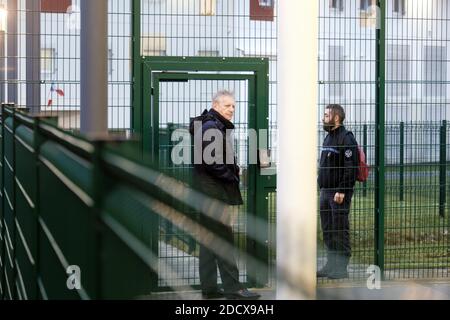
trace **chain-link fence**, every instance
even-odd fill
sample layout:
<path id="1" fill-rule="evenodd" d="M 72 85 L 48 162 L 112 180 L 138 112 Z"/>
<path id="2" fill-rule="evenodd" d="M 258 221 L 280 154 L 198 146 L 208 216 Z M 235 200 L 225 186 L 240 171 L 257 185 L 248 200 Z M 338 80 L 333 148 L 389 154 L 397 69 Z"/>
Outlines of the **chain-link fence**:
<path id="1" fill-rule="evenodd" d="M 213 57 L 258 57 L 270 59 L 270 121 L 274 138 L 276 119 L 276 11 L 274 2 L 213 0 L 108 0 L 108 122 L 110 130 L 126 136 L 142 133 L 136 125 L 140 116 L 134 108 L 143 87 L 133 92 L 133 83 L 142 86 L 139 76 L 134 70 L 141 68 L 139 56 Z M 57 117 L 61 128 L 77 131 L 80 126 L 80 33 L 81 26 L 80 0 L 5 0 L 0 3 L 7 12 L 7 28 L 0 35 L 0 43 L 6 45 L 3 57 L 8 71 L 4 79 L 0 79 L 2 100 L 28 107 L 31 112 Z M 186 126 L 190 117 L 197 115 L 210 106 L 214 90 L 229 89 L 235 91 L 239 109 L 237 123 L 237 151 L 243 174 L 242 192 L 247 199 L 246 181 L 248 112 L 248 90 L 246 81 L 199 81 L 185 83 L 161 82 L 160 109 L 161 169 L 188 179 L 190 168 L 176 168 L 170 164 L 171 130 Z M 198 252 L 197 245 L 192 238 L 169 224 L 160 222 L 160 255 L 163 260 L 172 261 L 182 270 L 179 281 L 175 279 L 170 283 L 160 282 L 161 286 L 175 286 L 180 283 L 199 284 L 195 266 Z M 245 248 L 247 207 L 243 206 L 240 210 L 242 214 L 235 227 L 237 243 Z M 241 279 L 246 280 L 245 265 L 241 269 Z M 137 41 L 140 45 L 140 52 L 135 53 Z M 273 137 L 269 142 L 275 147 Z"/>

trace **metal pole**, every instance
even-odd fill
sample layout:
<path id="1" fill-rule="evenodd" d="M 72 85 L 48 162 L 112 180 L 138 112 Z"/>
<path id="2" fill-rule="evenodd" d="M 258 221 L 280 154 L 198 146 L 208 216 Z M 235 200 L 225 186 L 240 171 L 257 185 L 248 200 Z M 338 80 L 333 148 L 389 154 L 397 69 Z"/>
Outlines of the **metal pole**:
<path id="1" fill-rule="evenodd" d="M 277 189 L 277 299 L 314 299 L 316 295 L 317 199 L 317 147 L 318 65 L 318 1 L 279 1 L 279 69 L 279 82 L 278 105 L 283 107 L 278 108 L 279 138 L 279 153 Z M 302 119 L 302 126 L 298 125 L 298 119 Z M 299 109 L 299 103 L 306 107 Z"/>
<path id="2" fill-rule="evenodd" d="M 367 155 L 368 136 L 368 125 L 366 124 L 364 124 L 363 129 L 363 149 L 365 154 Z M 367 197 L 367 188 L 368 184 L 366 180 L 363 185 L 363 197 Z"/>
<path id="3" fill-rule="evenodd" d="M 384 278 L 384 230 L 385 196 L 385 102 L 386 54 L 385 50 L 386 42 L 386 28 L 385 21 L 386 13 L 386 1 L 377 0 L 377 4 L 380 9 L 380 29 L 377 30 L 377 44 L 376 48 L 377 52 L 376 67 L 377 76 L 376 99 L 376 146 L 375 150 L 376 156 L 376 165 L 375 194 L 375 250 L 374 254 L 375 264 L 380 267 L 383 276 Z"/>
<path id="4" fill-rule="evenodd" d="M 6 102 L 6 97 L 5 93 L 6 93 L 5 87 L 6 85 L 5 80 L 6 74 L 5 65 L 6 67 L 5 46 L 5 31 L 1 30 L 0 31 L 0 103 L 2 103 Z"/>
<path id="5" fill-rule="evenodd" d="M 0 169 L 1 173 L 0 182 L 1 200 L 0 206 L 1 210 L 0 215 L 0 233 L 1 237 L 0 242 L 0 258 L 2 262 L 0 266 L 0 285 L 2 289 L 1 292 L 0 298 L 3 302 L 6 297 L 6 287 L 5 270 L 6 266 L 5 261 L 6 256 L 5 252 L 6 248 L 5 234 L 6 236 L 5 223 L 5 214 L 4 216 L 6 199 L 4 197 L 4 188 L 5 184 L 4 171 L 5 166 L 6 166 L 4 157 L 5 143 L 5 138 L 0 139 L 0 149 L 1 147 L 0 156 L 0 161 L 1 167 Z M 5 129 L 5 118 L 6 114 L 5 110 L 5 106 L 3 103 L 1 106 L 1 124 L 0 131 L 3 138 Z"/>
<path id="6" fill-rule="evenodd" d="M 37 0 L 26 0 L 26 102 L 27 108 L 29 108 L 31 113 L 36 114 L 40 112 L 41 104 L 41 27 L 40 15 L 41 7 L 41 1 Z"/>
<path id="7" fill-rule="evenodd" d="M 400 126 L 400 201 L 404 201 L 404 169 L 405 147 L 404 138 L 405 140 L 405 123 L 401 121 Z"/>
<path id="8" fill-rule="evenodd" d="M 104 136 L 108 134 L 108 76 L 107 72 L 108 60 L 108 0 L 82 0 L 81 3 L 81 133 L 91 136 Z"/>
<path id="9" fill-rule="evenodd" d="M 440 217 L 445 218 L 446 190 L 446 180 L 447 158 L 447 121 L 443 119 L 440 129 L 440 154 L 439 179 L 440 183 L 439 194 L 439 213 Z"/>
<path id="10" fill-rule="evenodd" d="M 7 21 L 7 66 L 8 98 L 8 102 L 18 104 L 18 83 L 17 85 L 18 77 L 18 35 L 17 16 L 18 8 L 17 4 L 17 0 L 8 0 L 8 4 L 7 8 L 8 12 Z"/>
<path id="11" fill-rule="evenodd" d="M 132 127 L 134 131 L 133 133 L 142 134 L 143 130 L 142 96 L 142 84 L 141 65 L 142 61 L 141 56 L 141 0 L 133 0 L 132 5 L 132 31 L 133 45 L 132 49 L 133 63 L 133 69 L 132 67 L 133 77 L 132 100 L 133 101 L 132 118 Z"/>

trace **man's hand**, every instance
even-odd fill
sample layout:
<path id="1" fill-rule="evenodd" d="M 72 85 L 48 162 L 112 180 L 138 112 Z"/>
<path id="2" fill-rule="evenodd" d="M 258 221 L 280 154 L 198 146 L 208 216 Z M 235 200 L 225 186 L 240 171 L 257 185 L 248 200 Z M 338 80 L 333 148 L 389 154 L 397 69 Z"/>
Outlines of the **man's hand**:
<path id="1" fill-rule="evenodd" d="M 343 193 L 336 193 L 334 197 L 334 202 L 340 205 L 344 203 L 345 194 Z"/>

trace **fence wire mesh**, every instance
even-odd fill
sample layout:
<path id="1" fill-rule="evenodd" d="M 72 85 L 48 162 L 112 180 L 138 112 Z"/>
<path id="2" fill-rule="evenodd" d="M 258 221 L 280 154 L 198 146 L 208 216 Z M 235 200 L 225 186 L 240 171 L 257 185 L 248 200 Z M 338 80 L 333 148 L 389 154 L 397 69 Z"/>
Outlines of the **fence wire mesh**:
<path id="1" fill-rule="evenodd" d="M 64 128 L 77 130 L 80 125 L 80 31 L 81 25 L 80 0 L 66 1 L 14 0 L 4 0 L 3 7 L 7 12 L 7 25 L 6 32 L 0 35 L 2 42 L 7 43 L 7 76 L 6 87 L 2 85 L 2 101 L 7 101 L 29 108 L 33 111 L 59 117 L 59 125 Z M 129 131 L 131 127 L 131 46 L 132 42 L 131 25 L 131 1 L 109 0 L 108 25 L 109 34 L 108 39 L 108 85 L 109 129 L 116 131 Z"/>
<path id="2" fill-rule="evenodd" d="M 193 166 L 184 164 L 180 165 L 174 164 L 172 158 L 174 145 L 172 137 L 175 130 L 181 134 L 183 133 L 189 136 L 189 120 L 199 115 L 211 105 L 211 97 L 223 87 L 235 92 L 237 110 L 234 121 L 236 128 L 234 132 L 234 140 L 235 152 L 240 155 L 239 160 L 239 165 L 242 170 L 241 181 L 241 192 L 246 201 L 248 192 L 247 180 L 248 164 L 247 158 L 248 150 L 247 140 L 248 134 L 248 92 L 247 81 L 223 80 L 196 80 L 185 82 L 161 82 L 159 90 L 159 105 L 160 145 L 159 164 L 162 171 L 190 183 Z M 160 220 L 160 256 L 162 264 L 174 265 L 173 261 L 178 261 L 176 270 L 180 278 L 165 286 L 177 287 L 182 284 L 199 285 L 198 262 L 198 248 L 191 235 L 183 233 L 175 228 L 170 224 Z M 237 218 L 233 226 L 235 242 L 241 250 L 245 251 L 246 243 L 246 214 L 248 210 L 247 201 L 239 208 Z M 240 273 L 240 279 L 244 284 L 247 280 L 245 260 L 240 253 L 237 261 Z M 162 279 L 160 285 L 164 287 Z M 163 273 L 161 279 L 165 278 Z"/>
<path id="3" fill-rule="evenodd" d="M 347 111 L 346 127 L 355 133 L 356 139 L 366 152 L 371 173 L 367 183 L 357 184 L 350 214 L 352 254 L 349 270 L 351 279 L 366 278 L 367 267 L 375 263 L 376 201 L 375 176 L 379 170 L 386 177 L 383 230 L 386 278 L 449 277 L 450 255 L 447 166 L 449 158 L 448 110 L 448 38 L 450 7 L 446 1 L 434 0 L 414 1 L 386 0 L 386 20 L 380 22 L 386 31 L 385 54 L 385 83 L 379 83 L 377 68 L 377 20 L 372 18 L 378 2 L 370 0 L 319 0 L 319 126 L 325 106 L 331 103 L 341 103 Z M 59 126 L 76 131 L 80 124 L 80 1 L 2 0 L 0 4 L 9 12 L 6 31 L 0 31 L 0 67 L 7 71 L 1 79 L 0 98 L 59 118 Z M 201 0 L 142 0 L 140 4 L 141 52 L 142 56 L 262 57 L 270 59 L 269 119 L 270 127 L 270 147 L 276 164 L 277 88 L 277 21 L 275 1 Z M 113 131 L 132 132 L 132 44 L 133 0 L 109 0 L 109 84 L 109 128 Z M 189 179 L 189 168 L 173 168 L 168 158 L 171 145 L 168 137 L 172 129 L 186 126 L 186 116 L 206 108 L 217 83 L 196 81 L 189 85 L 181 83 L 166 83 L 162 84 L 161 107 L 161 160 L 164 170 L 177 170 L 183 179 Z M 173 279 L 173 284 L 160 281 L 159 286 L 198 285 L 196 254 L 197 246 L 189 236 L 162 222 L 159 237 L 161 258 L 171 259 L 180 271 L 181 279 Z M 377 84 L 385 89 L 385 137 L 386 167 L 375 167 L 376 133 Z M 267 198 L 269 212 L 270 258 L 275 261 L 275 192 L 270 192 Z M 236 241 L 241 244 L 245 236 L 245 214 L 236 227 Z M 237 149 L 240 161 L 245 170 L 247 146 L 242 140 Z M 319 267 L 325 263 L 325 246 L 319 229 Z M 245 136 L 247 118 L 237 120 L 239 135 Z M 245 85 L 230 84 L 239 95 Z M 245 268 L 241 267 L 241 279 L 245 281 Z M 318 146 L 326 135 L 320 131 Z M 242 92 L 243 98 L 237 98 L 245 105 L 246 94 Z"/>
<path id="4" fill-rule="evenodd" d="M 275 147 L 274 140 L 276 120 L 276 12 L 273 1 L 260 5 L 259 1 L 195 0 L 108 0 L 108 6 L 108 118 L 109 130 L 127 135 L 133 131 L 132 107 L 133 63 L 141 63 L 132 60 L 133 36 L 141 43 L 141 56 L 253 57 L 268 57 L 271 61 L 270 107 L 272 130 L 270 143 Z M 6 60 L 8 73 L 6 79 L 0 79 L 2 84 L 0 93 L 2 101 L 9 101 L 28 108 L 34 112 L 58 117 L 59 126 L 69 130 L 78 130 L 80 126 L 80 0 L 49 1 L 33 0 L 4 0 L 0 2 L 8 13 L 8 26 L 5 33 L 0 33 L 0 44 L 7 43 Z M 194 86 L 166 83 L 161 87 L 161 139 L 169 138 L 170 130 L 185 126 L 188 118 L 182 120 L 183 115 L 193 115 L 209 107 L 214 89 L 218 82 L 201 83 L 197 81 Z M 176 261 L 175 265 L 181 268 L 180 279 L 175 279 L 171 284 L 160 282 L 160 286 L 188 284 L 198 284 L 198 277 L 189 265 L 197 250 L 190 236 L 182 233 L 171 226 L 161 222 L 160 247 L 161 258 Z M 247 208 L 243 207 L 235 232 L 237 244 L 245 245 L 246 220 L 245 215 Z M 221 89 L 228 85 L 244 98 L 238 98 L 243 110 L 246 109 L 245 85 L 234 83 L 220 83 Z M 133 34 L 133 5 L 138 1 L 141 11 L 139 15 L 141 36 Z M 167 154 L 170 144 L 168 139 L 161 144 L 162 169 L 169 170 Z M 237 148 L 244 175 L 247 158 L 247 147 L 244 140 Z M 244 136 L 248 125 L 244 112 L 238 121 L 238 135 Z M 189 170 L 178 170 L 180 180 L 189 176 Z M 241 279 L 245 281 L 246 269 L 241 267 Z M 247 192 L 243 186 L 243 195 Z"/>
<path id="5" fill-rule="evenodd" d="M 386 21 L 372 19 L 374 12 L 380 17 L 379 1 L 324 1 L 320 3 L 319 65 L 320 93 L 319 122 L 327 105 L 337 103 L 344 107 L 347 113 L 346 128 L 354 132 L 359 145 L 365 150 L 372 171 L 367 184 L 357 183 L 350 213 L 350 230 L 352 249 L 352 257 L 349 267 L 350 278 L 367 278 L 366 269 L 375 262 L 376 252 L 375 239 L 377 209 L 375 199 L 377 186 L 374 179 L 376 174 L 384 175 L 385 182 L 384 197 L 384 225 L 380 226 L 383 236 L 386 279 L 449 277 L 449 242 L 448 231 L 450 224 L 446 195 L 448 191 L 447 175 L 448 151 L 446 120 L 448 116 L 448 82 L 447 78 L 448 62 L 448 41 L 446 35 L 448 31 L 450 7 L 445 1 L 386 1 Z M 377 85 L 381 86 L 385 95 L 385 134 L 382 138 L 385 150 L 385 167 L 376 167 L 376 131 Z M 385 43 L 385 83 L 380 82 L 377 64 L 382 63 L 377 57 L 377 44 L 380 39 Z M 324 265 L 326 251 L 323 243 L 319 248 L 319 266 Z M 378 27 L 385 28 L 386 40 L 377 38 Z M 321 131 L 319 146 L 326 135 Z M 323 238 L 320 230 L 319 239 Z"/>
<path id="6" fill-rule="evenodd" d="M 386 278 L 423 278 L 448 277 L 450 264 L 449 237 L 448 232 L 450 225 L 447 196 L 448 190 L 448 131 L 445 123 L 449 116 L 448 101 L 448 36 L 450 13 L 449 4 L 445 1 L 388 1 L 386 9 L 386 139 L 386 152 L 387 161 L 386 172 L 385 239 Z"/>
<path id="7" fill-rule="evenodd" d="M 212 57 L 235 57 L 270 58 L 270 88 L 269 97 L 270 125 L 270 145 L 275 149 L 276 112 L 276 14 L 273 10 L 258 12 L 259 4 L 255 1 L 142 1 L 141 24 L 141 50 L 143 56 Z M 233 91 L 236 95 L 237 109 L 234 121 L 236 128 L 234 135 L 235 148 L 241 171 L 241 190 L 244 200 L 244 205 L 239 207 L 237 219 L 233 227 L 235 243 L 238 247 L 237 258 L 240 280 L 244 283 L 248 281 L 247 266 L 243 253 L 247 250 L 248 179 L 248 166 L 249 90 L 247 81 L 227 80 L 189 80 L 189 82 L 161 82 L 158 92 L 159 96 L 160 164 L 163 169 L 185 180 L 190 180 L 192 166 L 176 166 L 170 161 L 173 145 L 170 141 L 172 130 L 187 129 L 191 118 L 200 115 L 203 110 L 210 108 L 213 95 L 218 91 L 225 89 Z M 198 262 L 199 248 L 189 235 L 181 233 L 169 224 L 160 222 L 160 256 L 167 261 L 177 261 L 178 278 L 171 283 L 171 287 L 179 287 L 186 284 L 193 286 L 199 285 Z M 160 285 L 163 289 L 168 284 L 160 281 Z M 268 8 L 273 8 L 275 3 L 271 2 Z"/>

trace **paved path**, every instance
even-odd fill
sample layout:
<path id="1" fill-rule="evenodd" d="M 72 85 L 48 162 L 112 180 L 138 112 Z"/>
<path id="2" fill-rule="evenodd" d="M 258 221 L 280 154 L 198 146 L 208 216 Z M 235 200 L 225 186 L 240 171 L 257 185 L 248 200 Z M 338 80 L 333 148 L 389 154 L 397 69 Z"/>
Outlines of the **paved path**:
<path id="1" fill-rule="evenodd" d="M 450 281 L 437 281 L 406 281 L 382 282 L 380 290 L 370 290 L 361 283 L 334 284 L 318 288 L 317 295 L 317 300 L 450 300 Z M 203 300 L 199 291 L 187 291 L 183 292 L 154 294 L 145 298 L 155 300 Z M 269 289 L 254 289 L 263 296 L 260 300 L 276 300 L 276 291 Z M 226 299 L 217 299 L 221 301 Z"/>
<path id="2" fill-rule="evenodd" d="M 160 269 L 159 282 L 159 286 L 164 287 L 171 287 L 190 286 L 199 285 L 199 263 L 198 258 L 180 250 L 164 242 L 159 242 Z M 243 283 L 247 280 L 245 278 L 246 270 L 245 265 L 242 261 L 238 261 L 238 266 L 240 273 L 240 279 Z M 221 281 L 218 271 L 218 282 L 220 285 Z"/>
<path id="3" fill-rule="evenodd" d="M 377 290 L 370 290 L 361 283 L 346 284 L 325 286 L 318 289 L 318 298 L 322 300 L 450 300 L 450 280 L 446 281 L 439 280 L 429 281 L 393 281 L 381 283 L 381 289 Z"/>
<path id="4" fill-rule="evenodd" d="M 341 281 L 320 281 L 317 293 L 317 298 L 323 300 L 369 300 L 373 299 L 380 300 L 394 300 L 401 299 L 405 300 L 416 299 L 427 299 L 450 300 L 450 279 L 444 281 L 445 279 L 414 281 L 409 280 L 399 281 L 388 281 L 381 283 L 381 290 L 368 290 L 365 280 L 368 276 L 366 273 L 367 266 L 356 264 L 350 264 L 349 269 L 352 278 Z M 181 251 L 174 247 L 161 241 L 159 247 L 161 260 L 160 269 L 160 286 L 181 287 L 188 287 L 194 285 L 199 285 L 198 266 L 198 258 Z M 183 292 L 163 293 L 153 294 L 147 297 L 148 299 L 169 300 L 201 300 L 202 297 L 199 291 L 191 289 Z M 276 300 L 276 291 L 267 287 L 266 289 L 256 289 L 262 296 L 262 300 Z M 317 263 L 319 268 L 325 263 L 325 259 L 319 255 Z M 241 274 L 245 274 L 244 264 L 240 263 L 240 270 Z M 395 271 L 390 271 L 389 276 L 395 277 Z M 170 269 L 172 269 L 173 274 L 170 274 Z M 241 281 L 245 281 L 242 275 Z M 219 276 L 218 283 L 221 283 Z"/>

